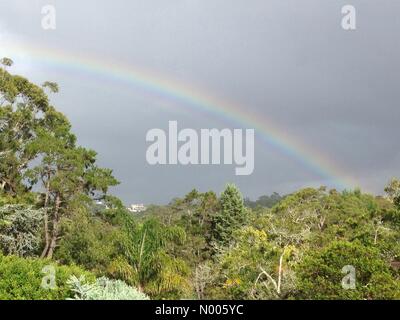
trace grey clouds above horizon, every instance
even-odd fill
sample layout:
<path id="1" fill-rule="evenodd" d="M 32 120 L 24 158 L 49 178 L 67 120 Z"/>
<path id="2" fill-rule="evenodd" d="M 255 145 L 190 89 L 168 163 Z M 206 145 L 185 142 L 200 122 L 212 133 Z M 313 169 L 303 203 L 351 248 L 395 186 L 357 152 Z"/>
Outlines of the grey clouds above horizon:
<path id="1" fill-rule="evenodd" d="M 269 117 L 284 131 L 316 149 L 359 182 L 362 189 L 381 194 L 385 184 L 391 177 L 400 175 L 399 109 L 400 93 L 398 89 L 400 74 L 400 2 L 395 0 L 301 1 L 289 0 L 253 1 L 223 0 L 137 0 L 131 1 L 1 0 L 0 5 L 0 55 L 7 55 L 6 42 L 11 40 L 42 47 L 55 47 L 59 50 L 90 56 L 104 57 L 104 61 L 142 67 L 201 90 L 244 106 L 249 113 Z M 10 71 L 23 74 L 38 83 L 49 80 L 58 82 L 62 91 L 51 98 L 58 109 L 68 116 L 81 145 L 96 149 L 101 166 L 112 168 L 121 185 L 113 189 L 113 193 L 121 197 L 125 203 L 164 203 L 193 189 L 221 191 L 227 182 L 235 182 L 245 195 L 253 198 L 272 192 L 288 193 L 298 188 L 331 183 L 280 150 L 257 139 L 255 149 L 255 170 L 252 176 L 234 176 L 234 166 L 149 166 L 146 162 L 146 132 L 153 128 L 167 129 L 169 120 L 177 120 L 180 128 L 221 128 L 233 126 L 226 119 L 197 111 L 184 105 L 172 106 L 174 102 L 136 86 L 61 66 L 44 64 L 30 56 L 28 50 L 13 58 L 17 64 Z M 345 31 L 340 27 L 341 7 L 350 3 L 357 8 L 357 31 Z M 54 4 L 57 10 L 57 30 L 44 32 L 40 25 L 42 5 Z"/>

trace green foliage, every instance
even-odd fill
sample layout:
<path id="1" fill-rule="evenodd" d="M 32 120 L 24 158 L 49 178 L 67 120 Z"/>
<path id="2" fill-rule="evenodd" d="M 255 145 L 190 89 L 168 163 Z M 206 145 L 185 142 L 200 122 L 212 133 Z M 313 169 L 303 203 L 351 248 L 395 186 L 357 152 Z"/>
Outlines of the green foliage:
<path id="1" fill-rule="evenodd" d="M 209 284 L 210 280 L 213 276 L 211 266 L 209 262 L 212 248 L 210 244 L 211 240 L 211 218 L 219 209 L 219 202 L 215 192 L 209 192 L 201 193 L 196 190 L 193 190 L 181 199 L 175 199 L 167 206 L 150 206 L 146 212 L 139 216 L 140 221 L 146 221 L 151 217 L 151 219 L 156 219 L 167 227 L 178 226 L 185 230 L 185 241 L 178 241 L 170 242 L 166 252 L 173 257 L 179 257 L 179 265 L 184 268 L 183 277 L 180 279 L 184 281 L 182 294 L 187 295 L 189 289 L 193 291 L 193 295 L 201 299 L 205 297 L 205 286 Z M 174 294 L 173 296 L 178 297 Z"/>
<path id="2" fill-rule="evenodd" d="M 69 279 L 68 283 L 75 294 L 73 300 L 149 300 L 148 296 L 140 292 L 136 289 L 119 280 L 111 280 L 105 277 L 97 279 L 95 283 L 86 283 L 84 277 L 78 278 L 74 276 Z"/>
<path id="3" fill-rule="evenodd" d="M 287 297 L 295 288 L 295 277 L 292 268 L 293 263 L 296 259 L 296 252 L 295 248 L 289 246 L 282 248 L 269 241 L 266 232 L 252 227 L 245 227 L 234 233 L 235 244 L 229 248 L 219 257 L 220 269 L 220 276 L 223 281 L 222 292 L 222 296 L 234 299 L 281 299 Z"/>
<path id="4" fill-rule="evenodd" d="M 76 264 L 81 266 L 98 274 L 106 274 L 109 267 L 113 260 L 117 258 L 120 253 L 119 247 L 120 243 L 123 239 L 121 233 L 118 228 L 100 218 L 99 216 L 95 217 L 91 216 L 83 209 L 76 211 L 70 218 L 63 223 L 62 228 L 62 232 L 64 235 L 60 241 L 58 249 L 55 254 L 55 258 L 64 264 Z"/>
<path id="5" fill-rule="evenodd" d="M 36 139 L 37 135 L 36 128 L 51 129 L 46 121 L 46 115 L 50 108 L 47 97 L 41 88 L 31 83 L 23 77 L 11 75 L 5 70 L 0 68 L 0 161 L 0 189 L 13 196 L 26 190 L 23 181 L 23 175 L 29 164 L 36 156 L 36 155 L 27 151 L 27 146 Z M 3 60 L 3 64 L 9 65 L 10 61 Z"/>
<path id="6" fill-rule="evenodd" d="M 217 258 L 220 274 L 219 287 L 223 287 L 214 293 L 214 297 L 227 297 L 236 299 L 315 298 L 318 285 L 309 290 L 309 296 L 296 294 L 302 282 L 296 280 L 306 252 L 319 252 L 336 241 L 341 240 L 354 241 L 376 253 L 375 259 L 387 273 L 380 273 L 380 282 L 376 282 L 379 272 L 373 277 L 374 289 L 372 298 L 391 296 L 395 286 L 395 279 L 388 273 L 390 262 L 399 258 L 399 233 L 396 224 L 396 212 L 387 200 L 362 194 L 357 191 L 340 193 L 334 191 L 327 192 L 324 187 L 319 189 L 305 189 L 287 197 L 271 210 L 265 210 L 264 214 L 253 215 L 247 222 L 248 226 L 234 233 L 231 239 L 231 245 Z M 332 299 L 336 292 L 330 296 L 327 292 L 320 292 L 319 298 Z M 355 262 L 349 259 L 339 270 L 344 266 Z M 352 293 L 354 298 L 360 298 L 360 295 Z M 308 278 L 312 284 L 314 274 Z M 332 278 L 326 281 L 333 286 Z M 319 265 L 314 272 L 319 270 Z M 347 260 L 347 255 L 343 260 Z"/>
<path id="7" fill-rule="evenodd" d="M 183 200 L 176 200 L 173 205 L 173 210 L 181 213 L 180 218 L 176 223 L 184 228 L 186 233 L 186 239 L 185 243 L 177 248 L 180 254 L 192 267 L 201 264 L 210 258 L 212 248 L 210 244 L 211 243 L 212 229 L 212 216 L 219 211 L 219 203 L 216 194 L 213 192 L 200 193 L 193 189 Z"/>
<path id="8" fill-rule="evenodd" d="M 259 208 L 257 207 L 271 208 L 280 202 L 284 197 L 283 197 L 279 194 L 275 192 L 269 196 L 267 195 L 260 196 L 256 201 L 253 201 L 248 198 L 245 198 L 244 202 L 245 206 L 254 209 Z"/>
<path id="9" fill-rule="evenodd" d="M 368 247 L 356 242 L 354 243 L 341 241 L 334 242 L 322 250 L 311 251 L 304 260 L 298 267 L 298 283 L 299 297 L 307 299 L 400 299 L 400 281 L 395 279 L 389 269 L 388 265 L 382 258 L 376 248 Z M 342 272 L 342 268 L 346 266 L 353 266 L 355 269 L 355 289 L 344 289 L 342 286 L 342 279 L 346 276 Z"/>
<path id="10" fill-rule="evenodd" d="M 0 60 L 0 64 L 1 64 L 6 67 L 9 67 L 13 65 L 13 61 L 9 58 L 5 57 L 1 59 Z"/>
<path id="11" fill-rule="evenodd" d="M 48 88 L 52 93 L 58 93 L 59 91 L 59 87 L 57 83 L 53 82 L 51 82 L 47 81 L 42 84 L 43 89 L 44 88 Z"/>
<path id="12" fill-rule="evenodd" d="M 112 170 L 100 168 L 96 165 L 96 152 L 77 146 L 75 135 L 71 133 L 71 125 L 66 117 L 49 104 L 48 98 L 43 90 L 23 77 L 11 75 L 5 69 L 0 69 L 0 97 L 2 102 L 0 109 L 0 191 L 10 196 L 15 197 L 35 187 L 45 190 L 43 194 L 43 200 L 45 232 L 45 243 L 41 256 L 52 258 L 60 235 L 60 225 L 63 218 L 67 215 L 70 202 L 83 195 L 89 197 L 102 198 L 107 192 L 109 187 L 119 183 L 112 175 Z M 48 88 L 53 92 L 58 92 L 58 85 L 51 82 L 45 82 L 43 87 Z M 5 59 L 2 64 L 9 65 Z"/>
<path id="13" fill-rule="evenodd" d="M 132 267 L 134 272 L 131 282 L 152 296 L 163 298 L 167 297 L 172 298 L 177 297 L 187 292 L 188 288 L 187 276 L 189 271 L 185 262 L 181 259 L 169 254 L 172 250 L 172 245 L 182 243 L 185 239 L 185 233 L 182 228 L 173 226 L 166 226 L 155 219 L 150 219 L 138 225 L 132 229 L 125 229 L 126 233 L 126 240 L 124 244 L 126 253 L 125 258 Z"/>
<path id="14" fill-rule="evenodd" d="M 387 245 L 388 241 L 393 244 L 397 233 L 394 229 L 394 225 L 388 218 L 393 209 L 388 202 L 359 192 L 347 192 L 339 193 L 335 191 L 326 192 L 324 188 L 318 189 L 304 189 L 288 197 L 272 209 L 271 216 L 265 224 L 269 225 L 273 224 L 274 228 L 270 234 L 273 239 L 280 239 L 279 241 L 298 245 L 318 247 L 324 246 L 337 239 L 344 239 L 350 241 L 359 241 L 365 245 L 371 245 L 386 247 L 387 255 L 396 256 L 396 248 L 390 249 Z"/>
<path id="15" fill-rule="evenodd" d="M 222 193 L 219 200 L 220 210 L 212 216 L 212 241 L 217 248 L 229 245 L 233 232 L 239 228 L 242 227 L 246 220 L 246 211 L 241 193 L 235 185 L 227 185 L 226 189 Z"/>
<path id="16" fill-rule="evenodd" d="M 400 180 L 396 179 L 392 179 L 388 185 L 386 186 L 385 191 L 387 194 L 389 199 L 400 209 Z"/>
<path id="17" fill-rule="evenodd" d="M 45 82 L 41 88 L 20 76 L 10 74 L 7 70 L 13 63 L 11 59 L 5 58 L 0 61 L 0 248 L 6 256 L 0 256 L 0 299 L 64 299 L 73 296 L 67 281 L 72 274 L 77 276 L 70 281 L 76 299 L 147 299 L 143 292 L 153 298 L 164 299 L 196 298 L 201 299 L 392 299 L 399 298 L 400 230 L 400 181 L 394 178 L 386 188 L 386 198 L 363 194 L 360 190 L 339 192 L 334 190 L 306 188 L 285 197 L 275 194 L 261 197 L 255 202 L 246 199 L 246 208 L 241 194 L 234 185 L 228 185 L 219 198 L 213 191 L 202 193 L 194 190 L 181 199 L 175 199 L 166 206 L 151 206 L 144 213 L 133 215 L 126 210 L 119 199 L 108 194 L 109 188 L 118 184 L 110 169 L 101 168 L 96 164 L 97 152 L 79 146 L 68 119 L 51 105 L 44 89 L 56 94 L 59 89 L 57 83 Z M 357 273 L 357 289 L 344 290 L 341 285 L 342 267 L 353 264 Z M 57 289 L 46 290 L 40 286 L 48 265 L 56 270 Z M 51 258 L 67 265 L 80 265 L 75 267 L 56 265 Z M 27 258 L 38 254 L 47 260 Z M 81 267 L 93 273 L 84 272 Z M 83 281 L 82 275 L 89 281 Z"/>
<path id="18" fill-rule="evenodd" d="M 67 281 L 73 275 L 80 277 L 84 274 L 88 280 L 94 280 L 94 276 L 75 266 L 60 266 L 53 262 L 48 260 L 28 258 L 21 258 L 14 256 L 4 256 L 0 254 L 0 300 L 63 300 L 73 296 Z M 56 287 L 53 290 L 41 284 L 48 284 L 47 280 L 53 267 Z"/>

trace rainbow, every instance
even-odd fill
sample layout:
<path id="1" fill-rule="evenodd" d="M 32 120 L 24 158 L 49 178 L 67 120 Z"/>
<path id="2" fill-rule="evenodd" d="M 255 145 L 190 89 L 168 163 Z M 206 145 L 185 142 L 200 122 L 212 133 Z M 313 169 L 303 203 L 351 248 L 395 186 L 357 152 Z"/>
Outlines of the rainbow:
<path id="1" fill-rule="evenodd" d="M 24 44 L 8 43 L 0 46 L 0 53 L 2 47 L 6 49 L 7 53 L 10 57 L 19 56 L 23 53 L 23 57 L 28 57 L 34 61 L 53 67 L 76 71 L 82 73 L 87 73 L 97 77 L 102 77 L 129 84 L 161 97 L 172 100 L 177 105 L 215 116 L 240 126 L 255 129 L 257 138 L 274 147 L 303 165 L 329 183 L 333 187 L 341 189 L 351 189 L 358 185 L 351 177 L 333 163 L 332 159 L 327 159 L 322 153 L 285 132 L 284 128 L 280 128 L 270 119 L 264 116 L 247 112 L 243 106 L 214 97 L 186 84 L 179 83 L 170 78 L 167 78 L 138 66 L 124 65 L 91 56 L 67 52 L 52 48 Z"/>

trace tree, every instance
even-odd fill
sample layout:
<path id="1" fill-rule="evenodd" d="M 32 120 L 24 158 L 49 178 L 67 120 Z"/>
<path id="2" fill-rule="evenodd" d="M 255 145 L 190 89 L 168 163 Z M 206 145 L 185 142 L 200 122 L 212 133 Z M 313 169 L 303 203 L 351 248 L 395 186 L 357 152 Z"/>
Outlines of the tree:
<path id="1" fill-rule="evenodd" d="M 15 196 L 22 191 L 27 190 L 23 184 L 23 172 L 27 169 L 29 164 L 37 155 L 27 152 L 26 148 L 28 144 L 36 139 L 36 128 L 46 128 L 43 115 L 46 115 L 50 108 L 47 97 L 44 93 L 42 89 L 31 83 L 23 77 L 10 75 L 8 72 L 0 68 L 0 161 L 0 191 L 4 191 L 10 195 Z"/>
<path id="2" fill-rule="evenodd" d="M 388 199 L 391 201 L 400 209 L 400 180 L 393 178 L 390 182 L 385 188 L 385 191 L 387 194 Z"/>
<path id="3" fill-rule="evenodd" d="M 9 58 L 5 57 L 0 60 L 0 64 L 4 66 L 5 67 L 9 67 L 13 65 L 13 61 Z"/>
<path id="4" fill-rule="evenodd" d="M 0 96 L 3 102 L 0 106 L 0 190 L 13 197 L 17 197 L 37 187 L 44 190 L 42 206 L 44 210 L 45 245 L 41 257 L 52 257 L 60 236 L 60 222 L 68 213 L 69 206 L 77 197 L 98 198 L 104 197 L 110 187 L 119 183 L 112 175 L 112 170 L 100 168 L 96 165 L 96 152 L 77 146 L 75 136 L 71 132 L 71 125 L 66 117 L 49 104 L 49 100 L 43 89 L 31 83 L 23 77 L 11 75 L 4 69 L 0 69 Z M 45 82 L 43 86 L 54 92 L 58 92 L 58 85 L 51 82 Z"/>
<path id="5" fill-rule="evenodd" d="M 59 88 L 58 84 L 54 82 L 47 81 L 42 84 L 43 89 L 44 88 L 48 88 L 50 91 L 50 92 L 54 93 L 58 93 L 59 92 Z"/>
<path id="6" fill-rule="evenodd" d="M 124 262 L 118 259 L 125 253 L 121 249 L 121 241 L 123 241 L 123 236 L 119 226 L 113 225 L 102 218 L 100 214 L 93 215 L 83 206 L 78 203 L 74 208 L 70 207 L 72 212 L 64 222 L 61 227 L 61 232 L 63 236 L 58 243 L 58 248 L 55 254 L 54 258 L 64 264 L 74 264 L 79 265 L 97 274 L 106 275 L 110 275 L 117 278 L 122 278 L 127 274 L 131 268 L 127 270 L 121 263 Z M 128 277 L 132 274 L 131 272 Z"/>
<path id="7" fill-rule="evenodd" d="M 0 207 L 0 248 L 4 251 L 2 253 L 21 256 L 31 256 L 36 254 L 41 242 L 41 231 L 44 213 L 43 210 L 38 210 L 28 206 L 20 205 L 7 205 Z"/>
<path id="8" fill-rule="evenodd" d="M 98 190 L 104 195 L 107 191 L 109 186 L 118 184 L 117 180 L 112 175 L 111 170 L 98 168 L 95 164 L 95 160 L 96 152 L 79 147 L 62 148 L 62 144 L 57 143 L 47 145 L 43 153 L 43 159 L 41 164 L 32 170 L 42 181 L 46 191 L 44 203 L 44 207 L 46 211 L 45 220 L 45 247 L 41 256 L 51 258 L 57 245 L 59 238 L 60 224 L 62 217 L 68 214 L 69 205 L 76 197 L 87 196 L 95 196 Z"/>
<path id="9" fill-rule="evenodd" d="M 224 296 L 235 299 L 279 299 L 287 297 L 295 289 L 294 272 L 292 266 L 292 262 L 295 251 L 294 247 L 290 246 L 282 248 L 269 241 L 267 234 L 264 230 L 259 230 L 251 226 L 245 226 L 234 233 L 233 240 L 233 244 L 228 248 L 218 257 L 220 268 L 220 278 L 223 283 L 222 287 L 224 292 Z"/>
<path id="10" fill-rule="evenodd" d="M 209 286 L 211 286 L 214 281 L 216 277 L 216 276 L 213 269 L 211 264 L 208 262 L 197 265 L 196 268 L 195 266 L 193 281 L 193 286 L 196 293 L 198 299 L 201 300 L 205 298 L 207 294 L 207 290 Z"/>
<path id="11" fill-rule="evenodd" d="M 36 129 L 37 137 L 26 146 L 27 153 L 34 154 L 41 159 L 40 163 L 27 171 L 23 176 L 29 180 L 31 187 L 39 182 L 45 191 L 43 205 L 45 212 L 44 224 L 45 232 L 45 245 L 41 257 L 52 257 L 60 235 L 60 223 L 63 217 L 67 214 L 69 205 L 75 198 L 85 196 L 100 199 L 104 197 L 110 187 L 119 183 L 112 175 L 112 170 L 96 167 L 96 152 L 76 146 L 76 137 L 70 132 L 71 126 L 67 118 L 50 107 L 42 122 L 47 126 Z"/>
<path id="12" fill-rule="evenodd" d="M 129 280 L 140 289 L 152 296 L 160 298 L 175 298 L 179 297 L 183 294 L 187 293 L 189 286 L 187 279 L 188 274 L 188 267 L 184 261 L 170 254 L 172 247 L 175 243 L 182 243 L 185 239 L 185 233 L 182 228 L 174 226 L 166 226 L 155 219 L 148 219 L 144 223 L 136 225 L 135 228 L 126 229 L 127 236 L 124 245 L 126 255 L 125 257 L 134 270 L 134 278 Z M 132 226 L 132 223 L 127 226 Z"/>
<path id="13" fill-rule="evenodd" d="M 212 234 L 211 238 L 213 243 L 216 247 L 220 247 L 229 245 L 234 231 L 243 226 L 246 221 L 246 211 L 241 193 L 235 185 L 229 184 L 220 196 L 219 203 L 220 210 L 214 214 L 211 219 L 212 230 Z"/>
<path id="14" fill-rule="evenodd" d="M 359 242 L 355 242 L 335 241 L 322 250 L 312 250 L 297 268 L 299 293 L 298 297 L 306 299 L 400 299 L 400 281 L 395 279 L 390 271 L 388 262 L 384 261 L 376 248 L 364 246 Z M 350 288 L 342 285 L 347 283 L 345 277 L 353 277 L 354 286 Z M 352 274 L 348 270 L 355 270 Z"/>
<path id="15" fill-rule="evenodd" d="M 246 206 L 251 208 L 254 209 L 258 207 L 272 208 L 275 205 L 281 201 L 284 197 L 283 197 L 279 194 L 275 192 L 269 196 L 267 195 L 263 195 L 259 197 L 256 201 L 252 201 L 248 198 L 247 197 L 244 201 Z"/>
<path id="16" fill-rule="evenodd" d="M 186 239 L 185 243 L 177 248 L 177 249 L 189 264 L 194 267 L 201 264 L 210 257 L 212 247 L 210 246 L 211 238 L 211 223 L 212 217 L 219 209 L 219 205 L 217 197 L 213 191 L 202 193 L 191 191 L 180 204 L 179 210 L 183 212 L 180 219 L 177 223 L 185 229 L 186 235 Z M 176 206 L 176 201 L 174 206 Z"/>

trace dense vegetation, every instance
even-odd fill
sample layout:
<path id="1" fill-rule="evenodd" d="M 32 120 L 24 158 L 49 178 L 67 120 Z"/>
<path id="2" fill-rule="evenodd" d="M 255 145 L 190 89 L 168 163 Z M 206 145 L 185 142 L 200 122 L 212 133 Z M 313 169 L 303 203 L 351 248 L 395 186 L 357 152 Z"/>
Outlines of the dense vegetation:
<path id="1" fill-rule="evenodd" d="M 118 183 L 111 170 L 98 167 L 95 152 L 79 146 L 67 118 L 52 106 L 45 91 L 57 93 L 58 85 L 48 82 L 40 87 L 19 76 L 10 74 L 7 70 L 12 64 L 11 59 L 3 59 L 0 71 L 0 299 L 149 299 L 356 299 L 400 299 L 400 182 L 394 178 L 388 185 L 385 197 L 363 194 L 360 190 L 342 191 L 307 188 L 283 197 L 277 194 L 262 197 L 256 201 L 244 200 L 240 192 L 234 185 L 230 185 L 219 195 L 212 192 L 201 193 L 195 190 L 165 206 L 152 206 L 143 214 L 132 214 L 125 209 L 120 200 L 108 194 L 108 189 Z"/>

